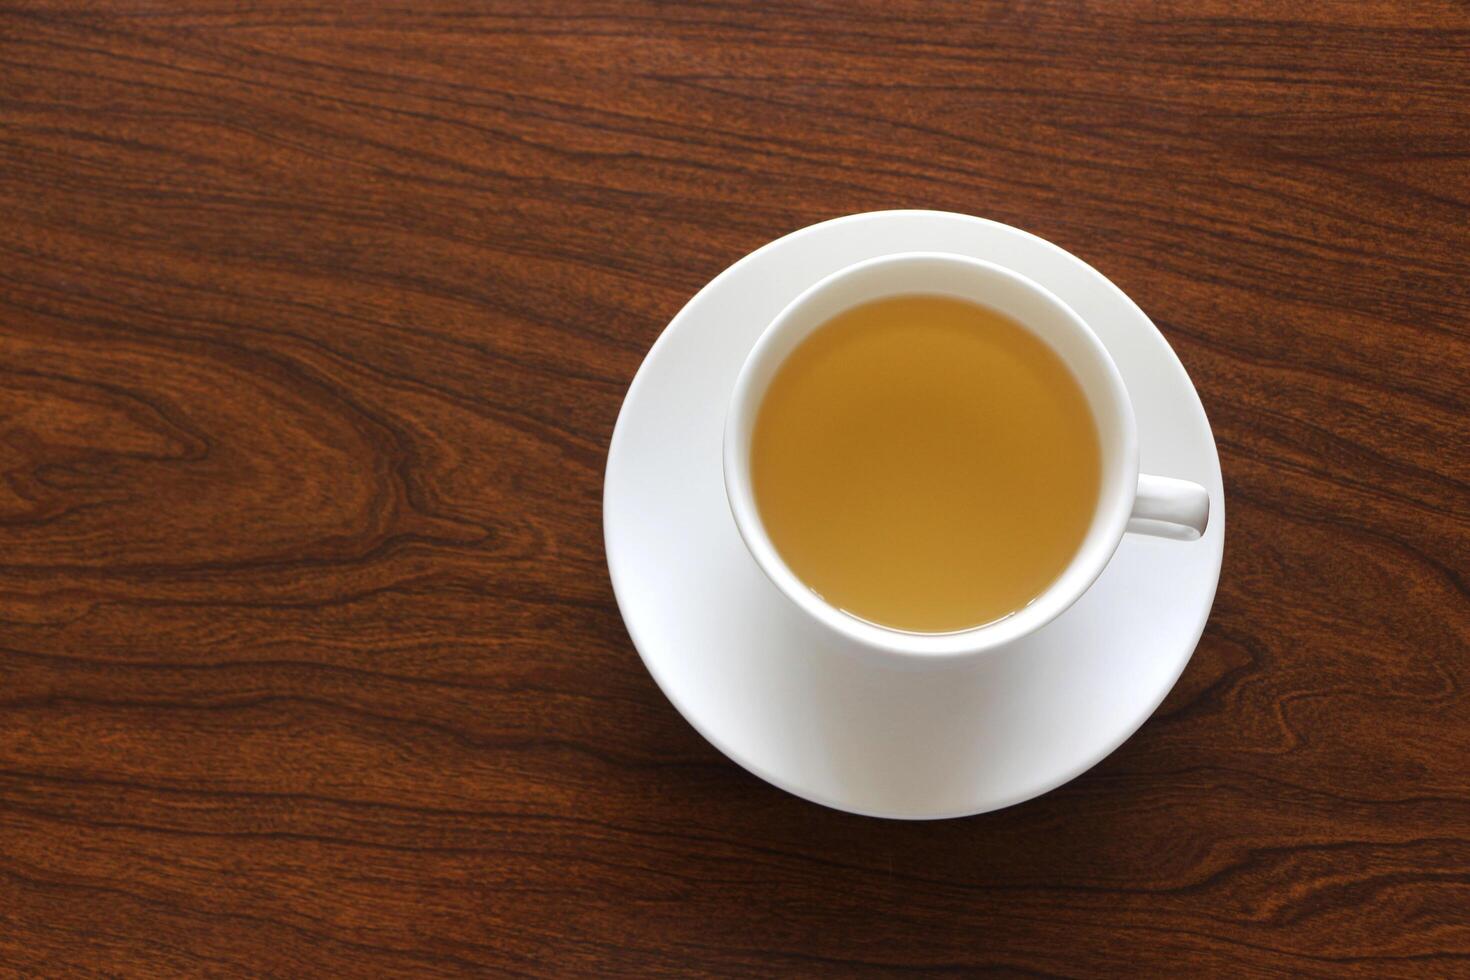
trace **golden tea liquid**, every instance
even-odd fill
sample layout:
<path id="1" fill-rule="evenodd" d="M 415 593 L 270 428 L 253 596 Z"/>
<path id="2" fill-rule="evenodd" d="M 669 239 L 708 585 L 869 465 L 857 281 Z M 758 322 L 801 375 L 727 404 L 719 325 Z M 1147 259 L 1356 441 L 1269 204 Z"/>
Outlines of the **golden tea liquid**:
<path id="1" fill-rule="evenodd" d="M 871 623 L 916 633 L 955 631 L 990 623 L 1018 611 L 1046 590 L 1070 563 L 1091 524 L 1100 492 L 1101 464 L 1097 427 L 1079 384 L 1052 349 L 1002 314 L 962 300 L 927 294 L 882 299 L 845 311 L 816 330 L 782 363 L 759 408 L 752 438 L 751 470 L 755 501 L 767 533 L 792 572 L 829 603 Z"/>

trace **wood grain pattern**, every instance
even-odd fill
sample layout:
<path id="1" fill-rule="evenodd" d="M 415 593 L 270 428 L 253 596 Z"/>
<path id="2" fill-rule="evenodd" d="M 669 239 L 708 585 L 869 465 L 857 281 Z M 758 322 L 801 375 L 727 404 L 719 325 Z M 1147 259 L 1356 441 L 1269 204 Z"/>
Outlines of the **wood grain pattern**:
<path id="1" fill-rule="evenodd" d="M 11 975 L 831 975 L 923 973 L 1470 976 L 1470 8 L 1452 2 L 875 4 L 585 3 L 554 8 L 432 0 L 412 5 L 131 1 L 0 6 L 0 973 Z M 644 673 L 615 610 L 601 552 L 600 485 L 607 444 L 624 389 L 664 323 L 703 282 L 748 250 L 797 227 L 847 212 L 908 206 L 982 214 L 1036 231 L 1095 264 L 1152 314 L 1193 375 L 1218 436 L 1232 520 L 1216 611 L 1186 675 L 1154 719 L 1096 770 L 1042 799 L 977 819 L 908 826 L 830 813 L 772 790 L 724 760 L 678 717 Z"/>

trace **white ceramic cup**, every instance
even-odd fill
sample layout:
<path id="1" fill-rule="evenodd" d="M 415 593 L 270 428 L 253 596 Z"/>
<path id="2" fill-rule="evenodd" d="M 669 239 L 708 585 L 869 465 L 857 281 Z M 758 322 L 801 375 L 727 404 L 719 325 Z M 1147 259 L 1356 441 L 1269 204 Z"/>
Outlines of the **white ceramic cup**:
<path id="1" fill-rule="evenodd" d="M 997 649 L 1037 630 L 1066 610 L 1096 581 L 1128 530 L 1178 538 L 1196 538 L 1205 532 L 1209 508 L 1208 491 L 1193 482 L 1139 473 L 1138 435 L 1134 411 L 1120 373 L 1098 337 L 1072 309 L 1038 283 L 995 263 L 949 253 L 907 252 L 870 259 L 835 272 L 804 291 L 775 317 L 758 339 L 737 377 L 724 432 L 723 465 L 726 491 L 737 528 L 757 564 L 785 596 L 824 627 L 866 647 L 912 663 L 950 663 Z M 919 633 L 886 628 L 856 618 L 825 602 L 787 567 L 765 531 L 754 498 L 750 474 L 751 441 L 756 415 L 768 387 L 782 362 L 810 333 L 842 311 L 873 300 L 904 294 L 944 295 L 974 302 L 1002 312 L 1033 333 L 1061 357 L 1081 386 L 1098 427 L 1102 462 L 1101 490 L 1091 525 L 1072 561 L 1047 590 L 1022 609 L 999 621 L 967 630 L 942 633 Z"/>

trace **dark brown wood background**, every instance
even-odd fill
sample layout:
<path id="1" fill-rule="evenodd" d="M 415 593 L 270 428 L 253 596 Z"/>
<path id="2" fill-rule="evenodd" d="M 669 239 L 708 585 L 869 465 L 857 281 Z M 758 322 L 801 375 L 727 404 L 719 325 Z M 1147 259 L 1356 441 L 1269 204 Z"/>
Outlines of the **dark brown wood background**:
<path id="1" fill-rule="evenodd" d="M 0 970 L 18 975 L 783 975 L 917 972 L 1470 975 L 1470 66 L 1470 9 L 1460 3 L 831 3 L 480 5 L 458 0 L 318 5 L 132 2 L 0 6 Z M 830 812 L 773 790 L 724 759 L 685 724 L 646 676 L 615 609 L 602 554 L 600 491 L 606 448 L 625 387 L 664 324 L 700 285 L 751 248 L 821 218 L 898 206 L 984 214 L 1046 236 L 1099 267 L 1150 312 L 1192 373 L 1218 436 L 1231 522 L 1218 603 L 1189 671 L 1154 719 L 1097 769 L 1050 795 L 997 814 L 935 824 L 890 823 Z"/>

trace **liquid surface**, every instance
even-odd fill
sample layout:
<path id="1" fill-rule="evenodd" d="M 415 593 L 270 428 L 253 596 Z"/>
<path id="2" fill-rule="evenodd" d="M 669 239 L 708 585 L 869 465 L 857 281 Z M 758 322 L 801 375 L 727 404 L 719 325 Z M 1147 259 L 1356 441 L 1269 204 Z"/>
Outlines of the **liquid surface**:
<path id="1" fill-rule="evenodd" d="M 1100 452 L 1096 426 L 1079 384 L 1052 350 L 1008 318 L 978 305 L 946 297 L 915 295 L 880 300 L 843 312 L 813 333 L 782 363 L 758 411 L 752 442 L 752 479 L 757 508 L 774 545 L 792 571 L 826 601 L 862 619 L 904 631 L 943 632 L 976 627 L 1012 615 L 1046 590 L 1071 561 L 1090 526 L 1100 490 Z"/>

